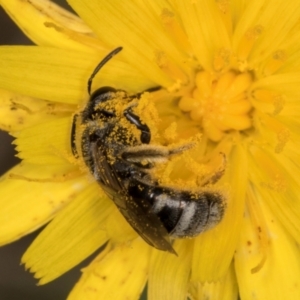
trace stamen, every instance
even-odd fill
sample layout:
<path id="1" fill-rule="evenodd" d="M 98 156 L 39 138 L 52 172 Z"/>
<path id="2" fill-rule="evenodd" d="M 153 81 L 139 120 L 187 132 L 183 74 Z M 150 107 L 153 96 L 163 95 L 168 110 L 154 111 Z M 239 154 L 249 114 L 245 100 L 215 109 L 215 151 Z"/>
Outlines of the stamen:
<path id="1" fill-rule="evenodd" d="M 259 89 L 261 90 L 257 90 L 253 91 L 252 96 L 252 100 L 253 106 L 259 110 L 273 115 L 274 116 L 280 113 L 284 107 L 285 103 L 285 96 L 281 94 L 275 93 L 274 91 Z"/>
<path id="2" fill-rule="evenodd" d="M 213 93 L 213 97 L 221 98 L 224 94 L 229 88 L 233 82 L 236 76 L 237 75 L 233 72 L 227 72 L 220 77 L 216 83 L 215 86 Z"/>
<path id="3" fill-rule="evenodd" d="M 274 96 L 274 103 L 273 101 L 274 109 L 273 114 L 274 116 L 280 113 L 284 107 L 285 103 L 285 97 L 282 95 L 278 94 Z"/>
<path id="4" fill-rule="evenodd" d="M 274 52 L 271 57 L 267 61 L 263 71 L 263 75 L 266 76 L 272 75 L 273 74 L 283 65 L 287 58 L 285 51 L 281 50 L 277 50 L 279 51 Z"/>
<path id="5" fill-rule="evenodd" d="M 270 180 L 266 182 L 261 182 L 261 186 L 271 189 L 278 192 L 284 192 L 287 188 L 287 183 L 284 174 L 276 164 L 276 160 L 272 159 L 266 152 L 261 150 L 260 148 L 253 146 L 250 149 L 251 154 L 252 154 L 255 161 L 259 167 L 266 175 L 266 177 L 270 178 Z"/>
<path id="6" fill-rule="evenodd" d="M 237 53 L 238 57 L 239 60 L 242 61 L 247 60 L 248 57 L 253 47 L 255 42 L 259 37 L 262 33 L 264 29 L 263 26 L 259 25 L 255 25 L 257 26 L 251 28 L 248 30 L 247 31 L 241 39 L 241 41 L 238 47 Z"/>
<path id="7" fill-rule="evenodd" d="M 252 123 L 248 115 L 237 115 L 231 114 L 233 115 L 226 114 L 223 118 L 222 123 L 228 127 L 235 130 L 244 130 L 250 128 Z"/>
<path id="8" fill-rule="evenodd" d="M 264 126 L 264 127 L 268 128 L 276 134 L 277 140 L 277 144 L 274 149 L 276 153 L 279 153 L 283 151 L 284 147 L 289 140 L 290 138 L 290 131 L 281 123 L 276 119 L 266 114 L 263 114 L 259 112 L 257 112 L 258 115 L 260 119 Z"/>
<path id="9" fill-rule="evenodd" d="M 219 72 L 225 69 L 230 65 L 231 59 L 231 52 L 227 49 L 220 49 L 215 55 L 213 61 L 213 66 L 216 71 Z"/>
<path id="10" fill-rule="evenodd" d="M 232 31 L 232 20 L 233 20 L 230 7 L 230 1 L 228 0 L 216 0 L 217 7 L 218 7 L 220 12 L 220 16 L 222 19 L 226 27 L 228 32 L 231 33 Z"/>
<path id="11" fill-rule="evenodd" d="M 199 88 L 196 90 L 202 94 L 198 94 L 198 96 L 202 97 L 207 97 L 210 95 L 212 87 L 213 80 L 215 79 L 213 75 L 211 73 L 207 72 L 200 72 L 196 75 L 195 82 L 196 86 Z"/>
<path id="12" fill-rule="evenodd" d="M 252 79 L 250 74 L 249 73 L 245 73 L 243 74 L 237 75 L 230 86 L 227 90 L 224 96 L 227 99 L 233 98 L 240 94 L 248 89 L 252 82 Z"/>
<path id="13" fill-rule="evenodd" d="M 156 51 L 155 56 L 157 65 L 171 78 L 175 81 L 179 81 L 181 84 L 185 84 L 188 82 L 188 78 L 186 74 L 178 67 L 178 65 L 171 61 L 163 51 Z"/>
<path id="14" fill-rule="evenodd" d="M 164 130 L 163 135 L 163 136 L 168 143 L 172 143 L 173 142 L 177 140 L 175 139 L 178 139 L 177 122 L 173 122 Z"/>
<path id="15" fill-rule="evenodd" d="M 188 38 L 178 21 L 174 13 L 169 10 L 165 8 L 162 12 L 161 15 L 161 19 L 162 17 L 163 24 L 168 32 L 169 35 L 176 41 L 178 46 L 186 53 L 190 53 L 192 52 L 190 44 L 188 40 Z"/>
<path id="16" fill-rule="evenodd" d="M 199 103 L 195 98 L 191 97 L 183 96 L 180 100 L 179 104 L 178 104 L 180 109 L 185 112 L 187 112 L 193 110 L 199 106 Z"/>
<path id="17" fill-rule="evenodd" d="M 215 157 L 212 158 L 207 165 L 206 168 L 207 169 L 203 176 L 196 181 L 200 185 L 198 186 L 203 186 L 207 185 L 214 184 L 221 179 L 225 172 L 226 166 L 226 157 L 224 153 L 219 153 L 219 155 Z"/>
<path id="18" fill-rule="evenodd" d="M 202 71 L 196 74 L 195 79 L 195 87 L 192 92 L 186 93 L 182 96 L 178 104 L 179 108 L 184 112 L 189 113 L 191 119 L 201 125 L 205 134 L 213 141 L 217 142 L 221 140 L 226 132 L 234 130 L 240 131 L 248 129 L 252 126 L 252 121 L 249 114 L 252 109 L 252 105 L 248 98 L 249 96 L 249 90 L 253 80 L 251 74 L 247 73 L 238 74 L 232 71 L 227 72 L 218 77 L 209 72 Z"/>
<path id="19" fill-rule="evenodd" d="M 205 132 L 210 140 L 215 141 L 220 141 L 224 136 L 224 132 L 215 125 L 215 124 L 208 120 L 204 120 L 203 123 L 203 127 Z"/>

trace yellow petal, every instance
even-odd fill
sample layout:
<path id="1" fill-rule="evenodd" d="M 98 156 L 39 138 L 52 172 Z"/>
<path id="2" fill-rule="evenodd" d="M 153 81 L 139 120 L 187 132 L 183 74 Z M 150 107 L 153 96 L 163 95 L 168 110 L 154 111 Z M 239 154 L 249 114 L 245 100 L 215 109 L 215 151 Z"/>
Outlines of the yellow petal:
<path id="1" fill-rule="evenodd" d="M 282 47 L 286 48 L 288 46 L 292 31 L 297 24 L 298 26 L 300 12 L 300 8 L 297 1 L 290 1 L 288 2 L 280 0 L 273 3 L 267 2 L 263 8 L 257 15 L 255 22 L 262 25 L 264 29 L 262 36 L 257 42 L 254 48 L 250 59 L 256 62 L 260 62 L 266 59 L 266 57 L 270 55 L 276 51 L 282 49 Z M 280 23 L 278 20 L 278 16 L 280 16 Z M 296 43 L 299 44 L 299 39 Z M 298 35 L 299 38 L 299 32 Z"/>
<path id="2" fill-rule="evenodd" d="M 92 36 L 92 32 L 80 18 L 55 4 L 53 2 L 45 0 L 42 1 L 38 0 L 25 1 L 19 0 L 1 0 L 2 6 L 14 21 L 32 41 L 39 45 L 61 48 L 86 52 L 94 52 L 98 49 L 104 49 L 99 40 Z"/>
<path id="3" fill-rule="evenodd" d="M 215 1 L 206 0 L 198 1 L 177 0 L 174 5 L 181 17 L 184 28 L 187 34 L 195 55 L 203 67 L 207 70 L 212 70 L 214 58 L 221 49 L 230 49 L 230 42 L 228 33 L 220 15 L 220 10 Z"/>
<path id="4" fill-rule="evenodd" d="M 149 256 L 150 254 L 150 247 L 140 238 L 138 238 L 129 245 L 121 245 L 110 250 L 109 248 L 97 257 L 87 268 L 83 270 L 83 274 L 80 280 L 72 291 L 67 300 L 79 300 L 86 299 L 93 300 L 100 299 L 107 299 L 122 300 L 126 299 L 131 300 L 138 300 L 146 282 Z"/>
<path id="5" fill-rule="evenodd" d="M 284 63 L 279 70 L 280 73 L 283 73 L 288 74 L 294 72 L 295 70 L 299 70 L 300 62 L 299 44 L 298 42 L 300 38 L 299 35 L 299 30 L 297 31 L 297 35 L 295 38 L 295 42 L 291 44 L 297 49 L 291 49 L 290 52 L 291 54 L 285 57 L 285 59 Z"/>
<path id="6" fill-rule="evenodd" d="M 259 193 L 254 193 L 264 216 L 264 221 L 267 225 L 269 242 L 266 249 L 266 260 L 258 271 L 253 272 L 253 269 L 262 261 L 261 242 L 259 238 L 258 229 L 253 223 L 249 214 L 246 214 L 240 228 L 243 233 L 240 237 L 235 257 L 235 266 L 240 292 L 241 299 L 249 300 L 258 299 L 270 300 L 275 299 L 300 299 L 300 277 L 299 254 L 299 248 L 295 241 L 281 224 L 276 215 L 271 212 L 264 202 Z"/>
<path id="7" fill-rule="evenodd" d="M 58 277 L 79 263 L 91 254 L 107 241 L 107 236 L 105 226 L 105 220 L 113 208 L 112 203 L 103 193 L 97 183 L 92 183 L 85 188 L 81 193 L 77 194 L 70 204 L 59 213 L 55 218 L 42 232 L 33 242 L 22 258 L 22 262 L 30 271 L 35 273 L 35 278 L 41 278 L 40 284 L 46 283 Z"/>
<path id="8" fill-rule="evenodd" d="M 263 25 L 257 21 L 257 17 L 261 14 L 260 13 L 266 5 L 267 0 L 254 0 L 244 5 L 239 2 L 240 9 L 240 13 L 236 15 L 237 19 L 237 24 L 233 36 L 233 47 L 238 54 L 240 59 L 247 59 L 252 49 L 254 44 L 257 40 L 263 31 Z M 269 8 L 272 9 L 272 3 Z"/>
<path id="9" fill-rule="evenodd" d="M 192 253 L 193 249 L 193 242 L 190 240 L 177 240 L 175 243 L 174 248 L 178 255 L 178 256 L 165 252 L 153 250 L 151 260 L 149 271 L 148 288 L 148 299 L 151 300 L 161 299 L 168 300 L 180 300 L 185 299 L 187 295 L 189 275 L 190 275 Z"/>
<path id="10" fill-rule="evenodd" d="M 300 210 L 299 191 L 300 187 L 298 178 L 299 168 L 297 163 L 299 155 L 299 144 L 294 152 L 290 151 L 285 155 L 281 154 L 274 155 L 274 151 L 266 148 L 262 149 L 252 146 L 251 151 L 252 156 L 250 156 L 249 165 L 251 173 L 250 179 L 254 184 L 257 191 L 261 196 L 281 223 L 287 230 L 290 235 L 300 244 Z M 280 155 L 280 159 L 278 159 L 278 155 Z"/>
<path id="11" fill-rule="evenodd" d="M 231 189 L 227 191 L 228 202 L 224 217 L 220 224 L 206 232 L 199 235 L 195 240 L 194 250 L 193 255 L 191 280 L 203 282 L 206 281 L 217 280 L 224 276 L 228 270 L 233 257 L 237 241 L 240 231 L 240 223 L 241 223 L 244 210 L 244 202 L 248 177 L 247 176 L 247 156 L 244 147 L 237 145 L 232 151 L 228 160 L 229 167 L 224 179 L 230 183 Z"/>
<path id="12" fill-rule="evenodd" d="M 254 82 L 252 89 L 265 89 L 273 91 L 277 91 L 281 94 L 285 93 L 291 97 L 299 97 L 300 93 L 299 89 L 300 77 L 299 72 L 291 72 L 287 74 L 277 74 L 260 79 Z"/>
<path id="13" fill-rule="evenodd" d="M 2 46 L 0 49 L 0 88 L 11 90 L 24 95 L 58 102 L 76 104 L 80 103 L 88 98 L 87 89 L 87 82 L 94 69 L 104 57 L 108 54 L 106 51 L 95 55 L 79 52 L 47 47 L 24 46 Z M 139 74 L 131 67 L 127 64 L 119 61 L 120 53 L 103 68 L 93 83 L 93 87 L 108 86 L 115 86 L 118 88 L 133 91 L 140 91 L 154 85 Z"/>
<path id="14" fill-rule="evenodd" d="M 299 17 L 300 9 L 296 1 L 289 1 L 288 5 L 285 1 L 268 2 L 270 1 L 255 0 L 250 2 L 246 9 L 243 9 L 244 13 L 237 15 L 238 20 L 235 32 L 233 38 L 233 44 L 240 59 L 249 59 L 250 64 L 256 64 L 263 70 L 258 70 L 259 76 L 269 73 L 263 68 L 268 67 L 265 63 L 279 52 L 294 53 L 299 49 Z M 295 64 L 293 64 L 293 70 L 295 70 Z"/>
<path id="15" fill-rule="evenodd" d="M 137 238 L 137 234 L 129 224 L 123 216 L 115 206 L 115 209 L 111 212 L 109 217 L 107 218 L 106 227 L 107 234 L 112 245 L 129 242 L 130 241 L 136 238 Z"/>
<path id="16" fill-rule="evenodd" d="M 72 119 L 70 115 L 69 117 L 57 118 L 54 120 L 33 126 L 12 134 L 17 138 L 13 143 L 17 145 L 16 149 L 19 157 L 27 162 L 35 164 L 44 164 L 42 165 L 65 163 L 71 154 L 71 133 Z"/>
<path id="17" fill-rule="evenodd" d="M 1 229 L 0 234 L 0 244 L 2 245 L 16 240 L 40 227 L 54 217 L 61 208 L 62 208 L 88 184 L 85 178 L 77 177 L 78 178 L 57 182 L 54 179 L 63 176 L 67 177 L 75 168 L 70 165 L 48 166 L 38 166 L 23 163 L 13 168 L 1 178 L 0 185 L 0 225 Z M 24 176 L 29 179 L 53 179 L 53 182 L 38 182 L 19 179 L 10 179 L 9 174 Z"/>
<path id="18" fill-rule="evenodd" d="M 161 86 L 170 86 L 172 83 L 171 79 L 153 62 L 156 60 L 156 53 L 164 53 L 173 60 L 182 64 L 184 57 L 173 42 L 169 35 L 163 30 L 162 23 L 158 17 L 159 15 L 151 7 L 151 3 L 141 2 L 138 3 L 130 1 L 122 1 L 120 0 L 110 1 L 69 0 L 70 4 L 80 16 L 95 32 L 100 39 L 112 47 L 123 46 L 124 56 L 127 62 L 138 70 L 152 81 Z M 169 6 L 166 1 L 162 0 L 161 5 Z"/>
<path id="19" fill-rule="evenodd" d="M 238 299 L 238 287 L 236 279 L 235 272 L 232 264 L 230 268 L 224 277 L 217 281 L 213 282 L 205 282 L 203 283 L 199 282 L 195 282 L 191 284 L 190 292 L 193 297 L 195 297 L 191 299 L 202 299 L 225 300 L 234 300 Z"/>
<path id="20" fill-rule="evenodd" d="M 74 107 L 69 105 L 56 103 L 52 102 L 19 95 L 5 90 L 0 90 L 0 129 L 7 131 L 14 131 L 24 129 L 41 122 L 49 121 L 55 119 L 59 115 L 63 115 L 74 110 Z"/>

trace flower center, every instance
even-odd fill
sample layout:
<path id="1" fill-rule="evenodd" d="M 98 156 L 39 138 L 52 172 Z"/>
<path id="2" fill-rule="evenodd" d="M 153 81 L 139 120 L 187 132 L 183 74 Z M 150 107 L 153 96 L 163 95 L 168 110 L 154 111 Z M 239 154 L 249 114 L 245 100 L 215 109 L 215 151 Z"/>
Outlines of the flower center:
<path id="1" fill-rule="evenodd" d="M 193 121 L 199 122 L 203 129 L 205 135 L 211 140 L 216 142 L 221 140 L 225 133 L 233 130 L 240 131 L 248 129 L 252 126 L 250 111 L 252 110 L 252 106 L 249 100 L 248 90 L 253 81 L 252 76 L 248 73 L 238 73 L 230 71 L 218 77 L 206 71 L 201 71 L 196 74 L 195 81 L 195 86 L 191 93 L 186 95 L 182 96 L 179 102 L 179 108 L 184 112 L 188 113 L 190 117 Z"/>

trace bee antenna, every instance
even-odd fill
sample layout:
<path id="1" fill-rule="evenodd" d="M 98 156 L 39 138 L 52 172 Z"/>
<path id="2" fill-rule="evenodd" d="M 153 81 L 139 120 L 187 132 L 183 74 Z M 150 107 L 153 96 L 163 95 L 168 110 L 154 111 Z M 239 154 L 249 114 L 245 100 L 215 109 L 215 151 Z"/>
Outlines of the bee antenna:
<path id="1" fill-rule="evenodd" d="M 118 53 L 123 49 L 122 47 L 118 47 L 108 54 L 97 66 L 94 70 L 90 77 L 88 81 L 87 87 L 88 91 L 88 94 L 91 95 L 91 87 L 93 79 L 95 76 L 99 71 L 112 57 Z"/>

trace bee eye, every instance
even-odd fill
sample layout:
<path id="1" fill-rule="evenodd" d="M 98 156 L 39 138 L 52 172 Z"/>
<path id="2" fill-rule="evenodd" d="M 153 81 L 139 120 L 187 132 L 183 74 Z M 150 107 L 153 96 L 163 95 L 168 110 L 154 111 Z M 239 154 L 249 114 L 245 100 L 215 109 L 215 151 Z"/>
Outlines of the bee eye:
<path id="1" fill-rule="evenodd" d="M 100 104 L 111 100 L 115 98 L 115 95 L 117 91 L 113 88 L 111 87 L 102 87 L 93 92 L 93 93 L 90 98 L 90 103 L 94 104 L 91 108 L 92 114 L 95 115 L 100 118 L 110 118 L 115 116 L 115 115 L 114 111 L 111 111 L 103 108 L 99 108 Z"/>
<path id="2" fill-rule="evenodd" d="M 90 98 L 91 100 L 89 101 L 92 101 L 97 105 L 103 102 L 114 99 L 115 97 L 116 91 L 117 90 L 111 87 L 101 87 L 93 92 Z"/>

